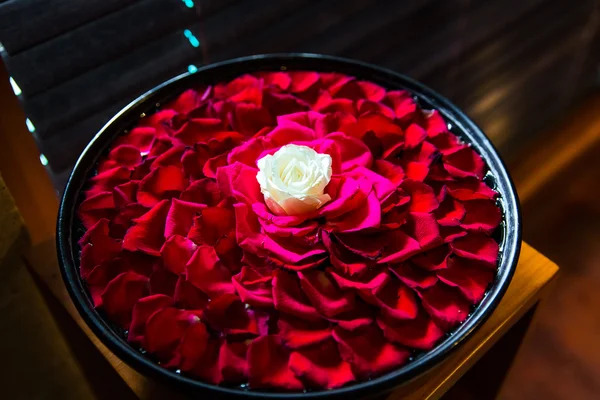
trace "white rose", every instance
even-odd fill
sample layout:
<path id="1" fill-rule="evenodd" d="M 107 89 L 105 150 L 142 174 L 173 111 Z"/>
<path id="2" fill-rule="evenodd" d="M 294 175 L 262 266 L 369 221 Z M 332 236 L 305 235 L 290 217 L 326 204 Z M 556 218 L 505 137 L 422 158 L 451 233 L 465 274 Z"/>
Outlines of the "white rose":
<path id="1" fill-rule="evenodd" d="M 330 181 L 332 173 L 332 159 L 330 155 L 318 153 L 309 147 L 290 144 L 282 147 L 272 155 L 267 155 L 256 162 L 259 169 L 257 176 L 266 204 L 275 215 L 294 215 L 303 214 L 317 209 L 331 200 L 330 196 L 323 191 Z"/>

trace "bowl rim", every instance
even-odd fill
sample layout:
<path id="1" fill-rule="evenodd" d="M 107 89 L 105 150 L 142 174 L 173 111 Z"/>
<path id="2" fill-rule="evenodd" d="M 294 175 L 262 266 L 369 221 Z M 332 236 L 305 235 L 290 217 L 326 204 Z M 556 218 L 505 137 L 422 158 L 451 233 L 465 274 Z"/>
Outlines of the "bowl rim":
<path id="1" fill-rule="evenodd" d="M 61 274 L 69 294 L 79 313 L 89 327 L 112 352 L 135 369 L 152 378 L 172 384 L 189 393 L 193 391 L 210 393 L 231 398 L 269 398 L 273 399 L 326 398 L 340 398 L 349 394 L 356 396 L 382 393 L 411 380 L 430 369 L 444 359 L 478 329 L 492 313 L 502 298 L 514 274 L 520 252 L 522 227 L 519 200 L 513 183 L 496 149 L 478 126 L 451 102 L 436 92 L 411 78 L 393 71 L 364 62 L 340 57 L 306 53 L 282 53 L 257 55 L 237 58 L 204 66 L 193 73 L 189 72 L 181 74 L 160 84 L 132 101 L 105 124 L 85 148 L 75 165 L 66 185 L 60 204 L 57 222 L 56 243 Z M 159 99 L 199 83 L 205 77 L 222 74 L 232 78 L 246 72 L 287 70 L 308 69 L 318 71 L 342 72 L 386 86 L 381 82 L 388 82 L 389 86 L 402 87 L 429 104 L 460 129 L 459 135 L 466 136 L 467 140 L 483 158 L 495 178 L 496 189 L 501 193 L 500 200 L 504 214 L 503 238 L 500 249 L 500 260 L 497 274 L 492 286 L 467 319 L 432 349 L 416 359 L 398 368 L 371 380 L 361 381 L 336 389 L 307 392 L 283 392 L 239 389 L 205 383 L 165 369 L 142 354 L 119 337 L 93 307 L 78 271 L 78 251 L 73 240 L 73 223 L 76 217 L 75 209 L 81 190 L 98 158 L 117 135 L 133 123 L 151 105 L 155 105 Z M 215 83 L 215 79 L 206 79 Z"/>

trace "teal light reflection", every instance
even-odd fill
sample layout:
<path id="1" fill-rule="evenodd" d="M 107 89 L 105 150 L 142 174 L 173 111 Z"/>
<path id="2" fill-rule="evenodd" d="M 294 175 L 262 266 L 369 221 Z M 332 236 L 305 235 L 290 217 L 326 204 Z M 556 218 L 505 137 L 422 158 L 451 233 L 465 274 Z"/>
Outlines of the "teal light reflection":
<path id="1" fill-rule="evenodd" d="M 185 29 L 187 30 L 184 30 L 184 35 L 188 40 L 192 46 L 197 48 L 198 47 L 200 46 L 200 42 L 199 41 L 189 29 Z"/>

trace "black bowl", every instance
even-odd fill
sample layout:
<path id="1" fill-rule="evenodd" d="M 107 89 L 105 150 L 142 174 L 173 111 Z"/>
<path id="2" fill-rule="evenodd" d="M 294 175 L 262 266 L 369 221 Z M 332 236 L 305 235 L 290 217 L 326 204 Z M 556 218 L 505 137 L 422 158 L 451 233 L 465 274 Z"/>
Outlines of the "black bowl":
<path id="1" fill-rule="evenodd" d="M 328 56 L 305 54 L 282 54 L 246 57 L 202 67 L 197 72 L 182 74 L 156 87 L 129 104 L 105 125 L 86 148 L 76 164 L 67 184 L 60 206 L 57 227 L 57 248 L 62 276 L 72 299 L 84 320 L 107 347 L 127 363 L 142 373 L 188 393 L 231 398 L 277 398 L 281 399 L 363 397 L 385 392 L 412 379 L 442 361 L 454 349 L 467 339 L 491 314 L 507 289 L 515 269 L 520 249 L 521 235 L 520 211 L 516 192 L 505 167 L 493 146 L 483 132 L 465 114 L 443 97 L 421 84 L 398 73 L 361 62 Z M 84 232 L 75 211 L 82 198 L 82 190 L 86 182 L 94 173 L 99 156 L 105 154 L 112 141 L 125 130 L 134 126 L 141 116 L 155 111 L 158 105 L 172 98 L 189 87 L 226 81 L 244 73 L 260 71 L 272 71 L 288 69 L 339 72 L 377 83 L 388 89 L 404 89 L 413 93 L 422 107 L 437 109 L 451 126 L 451 131 L 473 146 L 486 162 L 489 170 L 485 181 L 500 193 L 498 203 L 503 213 L 503 221 L 496 237 L 500 245 L 500 264 L 494 281 L 480 304 L 475 307 L 469 317 L 432 350 L 416 355 L 408 364 L 377 378 L 333 390 L 298 393 L 269 392 L 211 385 L 162 368 L 148 357 L 127 343 L 122 333 L 95 310 L 89 294 L 79 275 L 79 250 L 77 242 Z"/>

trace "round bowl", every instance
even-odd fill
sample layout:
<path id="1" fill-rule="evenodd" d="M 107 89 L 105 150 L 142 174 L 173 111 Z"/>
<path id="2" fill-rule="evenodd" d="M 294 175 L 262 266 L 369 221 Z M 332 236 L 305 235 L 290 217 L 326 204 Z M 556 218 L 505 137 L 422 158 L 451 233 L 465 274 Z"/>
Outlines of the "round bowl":
<path id="1" fill-rule="evenodd" d="M 478 328 L 494 310 L 508 287 L 517 264 L 521 239 L 521 221 L 517 195 L 507 171 L 496 150 L 479 127 L 452 103 L 429 88 L 401 74 L 361 62 L 328 56 L 308 54 L 277 54 L 246 57 L 218 63 L 201 68 L 196 73 L 185 73 L 165 82 L 144 94 L 124 108 L 101 129 L 85 149 L 75 166 L 66 186 L 60 206 L 57 227 L 57 249 L 62 276 L 69 293 L 80 314 L 92 330 L 111 351 L 141 373 L 187 393 L 230 398 L 267 398 L 292 399 L 341 398 L 347 396 L 358 398 L 385 392 L 416 377 L 443 360 Z M 293 393 L 274 392 L 217 386 L 201 382 L 163 368 L 126 342 L 123 335 L 94 308 L 91 298 L 79 274 L 79 249 L 77 243 L 84 231 L 76 215 L 77 208 L 82 199 L 82 190 L 86 182 L 94 173 L 96 163 L 117 136 L 133 126 L 143 114 L 152 113 L 161 104 L 190 87 L 200 84 L 212 84 L 229 80 L 244 73 L 283 70 L 287 69 L 343 73 L 376 83 L 388 89 L 404 89 L 412 93 L 423 107 L 437 109 L 451 126 L 451 131 L 473 147 L 484 158 L 489 170 L 485 180 L 500 194 L 498 202 L 503 214 L 503 221 L 495 237 L 500 245 L 499 267 L 495 279 L 480 304 L 475 307 L 469 317 L 430 351 L 419 354 L 402 367 L 374 379 L 331 390 Z"/>

